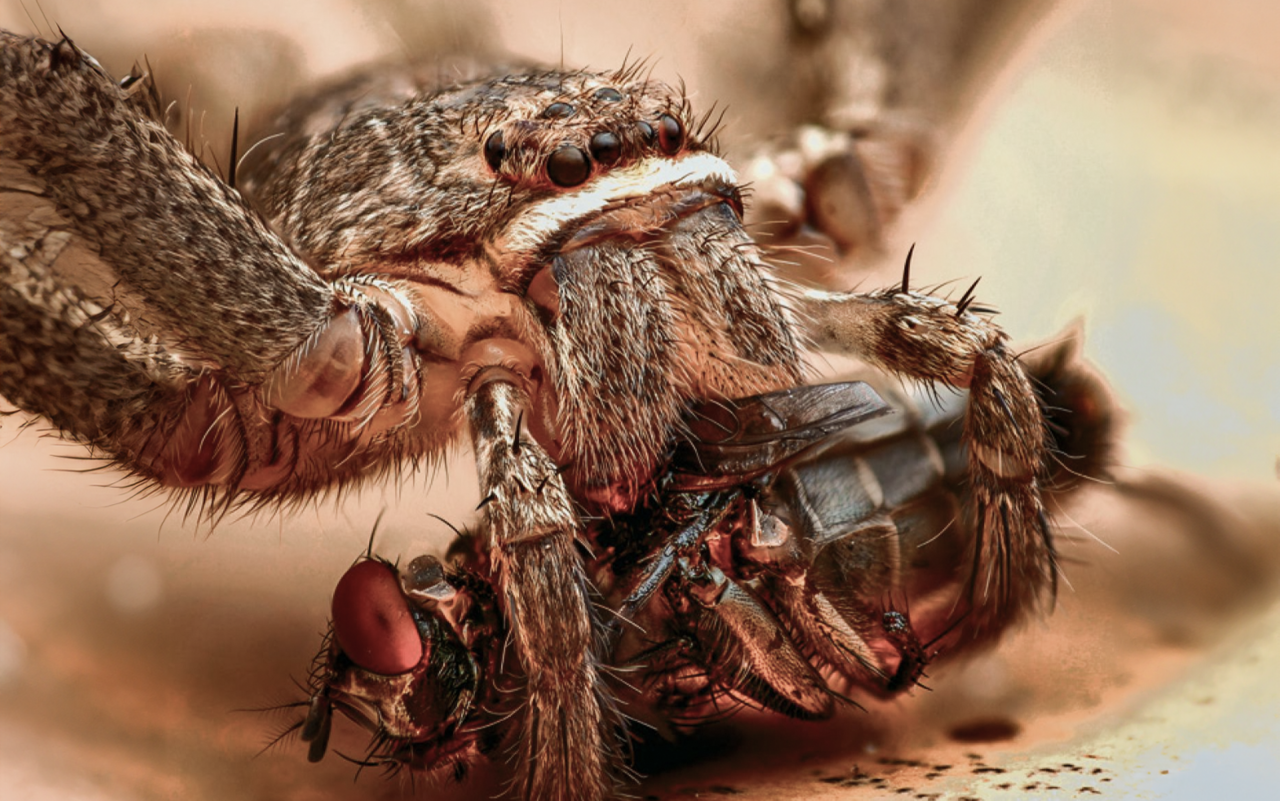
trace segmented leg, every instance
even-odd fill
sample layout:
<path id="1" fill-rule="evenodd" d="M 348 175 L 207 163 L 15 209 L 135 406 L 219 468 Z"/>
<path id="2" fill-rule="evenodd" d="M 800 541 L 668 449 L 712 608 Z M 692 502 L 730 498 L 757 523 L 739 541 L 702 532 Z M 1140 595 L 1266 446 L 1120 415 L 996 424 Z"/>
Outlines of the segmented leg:
<path id="1" fill-rule="evenodd" d="M 754 200 L 747 221 L 758 226 L 763 244 L 780 248 L 775 262 L 790 276 L 831 289 L 849 285 L 847 264 L 832 264 L 828 248 L 814 250 L 803 246 L 829 245 L 843 261 L 882 254 L 900 214 L 930 180 L 982 92 L 991 67 L 1008 59 L 1008 50 L 1026 39 L 1019 35 L 1048 12 L 1052 3 L 970 0 L 945 4 L 907 0 L 890 4 L 872 0 L 779 0 L 785 21 L 785 45 L 772 60 L 753 50 L 742 71 L 768 73 L 771 79 L 754 82 L 749 117 L 780 125 L 786 136 L 744 162 L 744 177 L 752 184 Z"/>
<path id="2" fill-rule="evenodd" d="M 915 380 L 969 389 L 969 403 L 965 418 L 965 441 L 968 451 L 967 521 L 975 533 L 970 593 L 973 621 L 968 624 L 979 630 L 988 622 L 997 629 L 1056 587 L 1056 568 L 1049 524 L 1040 497 L 1039 478 L 1047 465 L 1047 432 L 1039 401 L 1000 328 L 967 309 L 969 297 L 956 304 L 903 289 L 860 295 L 808 291 L 798 300 L 798 310 L 814 343 L 820 348 L 856 356 L 883 370 Z"/>
<path id="3" fill-rule="evenodd" d="M 521 426 L 528 399 L 503 370 L 477 375 L 465 406 L 473 434 L 488 529 L 490 557 L 514 649 L 527 677 L 527 697 L 518 755 L 516 789 L 518 798 L 593 801 L 613 794 L 613 774 L 618 765 L 615 727 L 619 722 L 605 693 L 596 652 L 599 627 L 592 610 L 586 579 L 576 545 L 578 525 L 571 501 L 554 462 L 537 443 L 523 437 Z"/>
<path id="4" fill-rule="evenodd" d="M 806 659 L 769 608 L 747 588 L 729 578 L 717 566 L 685 566 L 678 582 L 670 590 L 677 595 L 673 603 L 684 626 L 688 626 L 698 644 L 697 654 L 703 668 L 727 690 L 741 699 L 795 717 L 820 720 L 833 714 L 835 705 L 824 681 Z"/>
<path id="5" fill-rule="evenodd" d="M 25 410 L 40 415 L 143 477 L 172 488 L 202 488 L 203 497 L 235 498 L 242 489 L 260 497 L 299 497 L 359 476 L 403 454 L 408 446 L 393 433 L 414 420 L 422 388 L 416 335 L 422 324 L 411 300 L 392 281 L 362 278 L 326 280 L 289 249 L 228 183 L 212 173 L 162 127 L 148 82 L 134 75 L 118 84 L 68 39 L 52 43 L 0 33 L 0 393 Z"/>

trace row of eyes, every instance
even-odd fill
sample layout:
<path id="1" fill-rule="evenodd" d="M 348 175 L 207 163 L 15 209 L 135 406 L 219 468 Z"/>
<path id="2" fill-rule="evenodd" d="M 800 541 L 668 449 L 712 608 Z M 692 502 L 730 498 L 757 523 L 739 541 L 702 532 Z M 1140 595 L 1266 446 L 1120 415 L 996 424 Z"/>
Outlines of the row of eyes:
<path id="1" fill-rule="evenodd" d="M 593 135 L 589 143 L 590 154 L 575 145 L 563 144 L 548 155 L 545 166 L 547 177 L 556 186 L 568 188 L 582 184 L 591 174 L 593 160 L 607 168 L 618 162 L 622 155 L 622 142 L 618 135 L 609 131 L 602 131 Z M 661 114 L 653 125 L 645 121 L 636 121 L 635 126 L 641 140 L 650 145 L 656 144 L 659 150 L 666 155 L 675 155 L 684 144 L 684 130 L 679 120 L 670 114 Z M 484 144 L 484 157 L 490 168 L 497 173 L 508 154 L 503 132 L 499 130 L 489 134 Z M 551 119 L 571 117 L 576 110 L 571 104 L 556 101 L 543 110 L 542 117 Z M 617 90 L 607 88 L 596 91 L 596 98 L 612 102 L 620 101 L 623 97 Z"/>

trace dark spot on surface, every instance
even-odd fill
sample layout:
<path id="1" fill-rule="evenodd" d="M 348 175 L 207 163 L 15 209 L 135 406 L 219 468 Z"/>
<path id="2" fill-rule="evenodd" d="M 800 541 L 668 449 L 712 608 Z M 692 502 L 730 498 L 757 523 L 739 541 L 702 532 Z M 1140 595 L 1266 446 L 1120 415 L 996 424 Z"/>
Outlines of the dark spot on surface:
<path id="1" fill-rule="evenodd" d="M 582 149 L 572 145 L 563 145 L 550 155 L 547 161 L 547 174 L 552 183 L 562 187 L 573 187 L 581 184 L 589 177 L 591 168 L 588 156 Z"/>
<path id="2" fill-rule="evenodd" d="M 924 767 L 924 763 L 916 759 L 902 758 L 886 758 L 881 760 L 882 764 L 891 765 L 911 767 L 917 768 Z"/>
<path id="3" fill-rule="evenodd" d="M 659 146 L 664 154 L 673 155 L 680 151 L 684 142 L 684 132 L 681 123 L 673 116 L 666 114 L 659 116 L 657 132 Z"/>
<path id="4" fill-rule="evenodd" d="M 1002 774 L 1006 772 L 1004 769 L 998 767 L 986 766 L 980 766 L 972 769 L 972 774 Z"/>
<path id="5" fill-rule="evenodd" d="M 833 776 L 818 779 L 823 783 L 836 785 L 844 787 L 853 787 L 860 786 L 868 782 L 871 778 L 868 774 L 864 773 L 859 767 L 855 765 L 847 776 Z"/>
<path id="6" fill-rule="evenodd" d="M 576 111 L 575 107 L 570 104 L 562 102 L 554 102 L 546 107 L 542 113 L 543 117 L 549 119 L 564 119 L 572 116 Z"/>
<path id="7" fill-rule="evenodd" d="M 621 102 L 624 98 L 622 93 L 616 89 L 611 87 L 603 87 L 596 90 L 593 96 L 595 99 L 606 102 Z"/>
<path id="8" fill-rule="evenodd" d="M 498 171 L 502 162 L 505 158 L 507 153 L 503 132 L 499 130 L 491 134 L 486 140 L 484 146 L 484 154 L 486 162 L 495 172 Z"/>
<path id="9" fill-rule="evenodd" d="M 614 134 L 604 130 L 594 135 L 590 141 L 590 152 L 593 159 L 605 166 L 611 166 L 619 160 L 622 152 L 620 139 Z"/>
<path id="10" fill-rule="evenodd" d="M 1006 741 L 1014 738 L 1020 733 L 1021 729 L 1020 725 L 1013 721 L 1003 718 L 978 719 L 954 727 L 947 733 L 954 741 L 968 743 L 982 743 Z"/>

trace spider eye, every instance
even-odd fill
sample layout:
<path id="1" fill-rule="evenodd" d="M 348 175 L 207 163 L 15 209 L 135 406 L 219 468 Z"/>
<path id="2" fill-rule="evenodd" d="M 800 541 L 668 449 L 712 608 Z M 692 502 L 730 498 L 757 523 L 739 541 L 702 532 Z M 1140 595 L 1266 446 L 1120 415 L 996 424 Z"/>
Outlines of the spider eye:
<path id="1" fill-rule="evenodd" d="M 657 134 L 660 148 L 666 155 L 675 155 L 683 145 L 684 132 L 680 121 L 670 115 L 664 114 L 659 117 Z"/>
<path id="2" fill-rule="evenodd" d="M 592 157 L 598 162 L 606 167 L 614 164 L 621 158 L 621 140 L 611 132 L 604 131 L 595 134 L 590 141 L 590 149 Z"/>
<path id="3" fill-rule="evenodd" d="M 548 159 L 546 168 L 548 176 L 553 183 L 561 187 L 569 187 L 576 186 L 584 182 L 589 177 L 591 166 L 587 154 L 579 148 L 571 145 L 565 145 L 553 152 Z"/>
<path id="4" fill-rule="evenodd" d="M 495 172 L 499 170 L 502 162 L 506 158 L 507 150 L 504 140 L 504 136 L 502 131 L 495 131 L 486 140 L 484 146 L 484 156 L 487 163 Z"/>
<path id="5" fill-rule="evenodd" d="M 652 125 L 644 121 L 637 121 L 635 126 L 641 140 L 645 145 L 650 146 L 657 142 L 657 135 Z"/>
<path id="6" fill-rule="evenodd" d="M 545 108 L 542 113 L 543 117 L 549 119 L 564 119 L 572 116 L 576 111 L 573 105 L 562 102 L 554 102 Z"/>
<path id="7" fill-rule="evenodd" d="M 351 567 L 343 576 L 334 591 L 332 606 L 333 633 L 342 651 L 358 666 L 374 673 L 389 675 L 405 673 L 419 664 L 424 654 L 424 645 L 402 590 L 398 575 L 392 566 L 378 560 L 366 559 Z"/>

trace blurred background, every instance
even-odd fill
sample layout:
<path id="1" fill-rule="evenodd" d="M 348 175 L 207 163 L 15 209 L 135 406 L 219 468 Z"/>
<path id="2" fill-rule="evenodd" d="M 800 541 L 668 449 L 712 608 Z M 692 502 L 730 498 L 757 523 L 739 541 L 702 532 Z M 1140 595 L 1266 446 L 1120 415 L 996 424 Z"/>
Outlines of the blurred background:
<path id="1" fill-rule="evenodd" d="M 908 244 L 917 243 L 913 275 L 921 284 L 982 276 L 980 297 L 1002 309 L 1001 323 L 1020 341 L 1041 340 L 1082 319 L 1088 355 L 1110 379 L 1128 420 L 1117 487 L 1099 487 L 1072 509 L 1064 527 L 1070 581 L 1053 615 L 980 660 L 942 672 L 928 692 L 820 726 L 742 722 L 685 747 L 687 765 L 666 769 L 640 791 L 657 795 L 726 791 L 762 798 L 874 795 L 890 788 L 951 795 L 1103 794 L 1194 798 L 1260 789 L 1280 781 L 1280 694 L 1268 679 L 1280 649 L 1280 620 L 1270 605 L 1280 559 L 1280 362 L 1277 357 L 1280 225 L 1280 6 L 1239 0 L 1207 6 L 1187 0 L 1081 0 L 1048 5 L 1009 29 L 921 201 L 901 220 L 881 259 L 869 258 L 849 280 L 892 281 Z M 301 698 L 288 677 L 302 678 L 317 647 L 335 580 L 363 548 L 375 516 L 386 509 L 377 549 L 389 557 L 441 551 L 450 533 L 426 512 L 465 523 L 477 497 L 466 455 L 444 472 L 288 516 L 224 523 L 212 533 L 156 498 L 129 500 L 109 473 L 84 473 L 79 451 L 10 416 L 0 421 L 0 787 L 5 798 L 399 798 L 409 790 L 334 759 L 310 767 L 296 743 L 252 757 L 289 718 L 232 712 Z M 212 109 L 197 125 L 212 142 L 229 130 L 229 106 L 258 111 L 313 79 L 373 58 L 435 47 L 508 50 L 545 63 L 612 68 L 627 54 L 652 57 L 657 78 L 686 80 L 696 107 L 727 100 L 726 142 L 731 160 L 779 134 L 760 98 L 771 97 L 770 54 L 781 52 L 780 14 L 767 0 L 727 4 L 530 2 L 466 10 L 443 3 L 206 4 L 46 2 L 0 6 L 0 27 L 32 34 L 58 25 L 118 76 L 145 53 L 156 70 L 191 76 L 192 107 Z M 451 793 L 487 798 L 498 786 L 483 776 Z M 346 752 L 360 754 L 360 735 L 348 734 Z"/>

